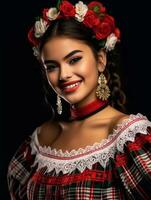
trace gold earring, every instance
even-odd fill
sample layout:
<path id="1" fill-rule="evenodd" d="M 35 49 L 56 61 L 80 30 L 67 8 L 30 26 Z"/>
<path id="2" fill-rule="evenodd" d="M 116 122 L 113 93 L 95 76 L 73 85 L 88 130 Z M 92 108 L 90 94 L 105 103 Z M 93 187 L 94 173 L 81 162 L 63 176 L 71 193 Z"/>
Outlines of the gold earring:
<path id="1" fill-rule="evenodd" d="M 59 95 L 57 95 L 57 103 L 56 101 L 57 108 L 57 112 L 60 116 L 62 113 L 62 104 L 61 99 Z"/>
<path id="2" fill-rule="evenodd" d="M 107 84 L 107 82 L 106 78 L 103 73 L 101 73 L 98 79 L 98 85 L 96 91 L 96 95 L 99 99 L 103 100 L 107 100 L 110 95 L 110 90 Z"/>

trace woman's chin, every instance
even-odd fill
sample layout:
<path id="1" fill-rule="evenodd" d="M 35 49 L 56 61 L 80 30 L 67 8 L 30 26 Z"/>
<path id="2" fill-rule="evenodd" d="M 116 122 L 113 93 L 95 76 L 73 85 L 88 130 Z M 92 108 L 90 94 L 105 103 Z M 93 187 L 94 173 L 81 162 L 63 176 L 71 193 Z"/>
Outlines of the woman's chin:
<path id="1" fill-rule="evenodd" d="M 65 96 L 61 97 L 67 102 L 70 104 L 77 104 L 82 101 L 83 98 L 80 98 L 78 95 L 78 98 L 76 94 L 76 97 L 72 96 L 73 97 L 63 97 Z"/>

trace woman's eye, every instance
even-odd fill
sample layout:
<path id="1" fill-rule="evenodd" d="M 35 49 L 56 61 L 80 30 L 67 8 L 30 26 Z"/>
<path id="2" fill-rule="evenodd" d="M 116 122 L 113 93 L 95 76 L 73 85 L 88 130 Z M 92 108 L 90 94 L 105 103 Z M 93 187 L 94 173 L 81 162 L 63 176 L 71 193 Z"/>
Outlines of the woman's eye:
<path id="1" fill-rule="evenodd" d="M 50 72 L 56 70 L 58 67 L 55 65 L 47 65 L 46 70 L 48 72 Z"/>
<path id="2" fill-rule="evenodd" d="M 74 64 L 78 62 L 80 60 L 81 60 L 82 57 L 78 57 L 71 59 L 69 62 L 69 64 L 73 65 Z"/>

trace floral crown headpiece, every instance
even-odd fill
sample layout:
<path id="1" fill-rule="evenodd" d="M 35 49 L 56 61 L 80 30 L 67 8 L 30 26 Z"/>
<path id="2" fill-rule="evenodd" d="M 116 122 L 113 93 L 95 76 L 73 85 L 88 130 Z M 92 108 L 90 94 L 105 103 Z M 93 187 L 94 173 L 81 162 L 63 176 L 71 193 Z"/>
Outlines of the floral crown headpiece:
<path id="1" fill-rule="evenodd" d="M 65 0 L 63 0 L 57 7 L 45 8 L 43 9 L 42 16 L 35 23 L 33 27 L 29 30 L 28 34 L 28 38 L 31 43 L 32 43 L 35 56 L 39 56 L 39 47 L 40 39 L 44 34 L 49 26 L 50 26 L 52 21 L 63 18 L 64 19 L 69 19 L 73 18 L 77 21 L 82 23 L 87 27 L 93 30 L 94 34 L 94 37 L 102 43 L 103 43 L 103 48 L 107 51 L 114 49 L 114 47 L 117 41 L 119 41 L 120 37 L 120 30 L 115 26 L 115 22 L 114 18 L 110 15 L 107 14 L 106 9 L 101 2 L 93 1 L 87 5 L 80 1 L 74 5 L 72 5 L 69 1 Z"/>

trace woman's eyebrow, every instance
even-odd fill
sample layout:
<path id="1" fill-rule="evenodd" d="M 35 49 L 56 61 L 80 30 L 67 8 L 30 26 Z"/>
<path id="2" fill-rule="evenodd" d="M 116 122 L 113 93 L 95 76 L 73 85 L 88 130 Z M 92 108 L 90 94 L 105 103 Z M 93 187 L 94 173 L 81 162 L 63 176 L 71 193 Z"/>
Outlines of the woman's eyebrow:
<path id="1" fill-rule="evenodd" d="M 74 50 L 72 51 L 63 58 L 63 60 L 65 60 L 72 56 L 73 55 L 79 52 L 83 52 L 80 50 Z M 45 64 L 53 63 L 56 64 L 58 62 L 54 60 L 45 60 L 44 63 Z"/>
<path id="2" fill-rule="evenodd" d="M 46 65 L 52 63 L 53 64 L 57 64 L 57 61 L 53 60 L 44 60 L 44 64 Z"/>
<path id="3" fill-rule="evenodd" d="M 66 55 L 63 59 L 64 60 L 68 59 L 70 57 L 76 53 L 81 52 L 83 51 L 80 50 L 73 50 L 73 51 Z"/>

